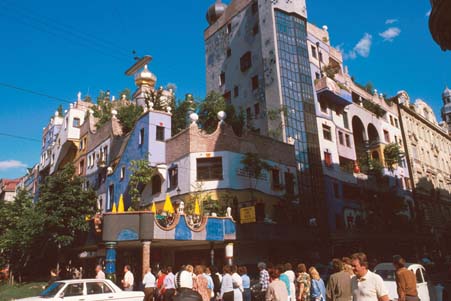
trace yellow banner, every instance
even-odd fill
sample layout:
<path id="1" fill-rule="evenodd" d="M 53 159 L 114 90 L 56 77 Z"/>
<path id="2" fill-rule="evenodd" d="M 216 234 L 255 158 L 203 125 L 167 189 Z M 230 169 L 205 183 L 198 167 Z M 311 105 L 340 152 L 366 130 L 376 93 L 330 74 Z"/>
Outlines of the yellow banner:
<path id="1" fill-rule="evenodd" d="M 253 207 L 245 207 L 240 209 L 240 223 L 242 224 L 247 223 L 251 223 L 256 222 L 256 220 L 255 207 L 251 206 Z"/>

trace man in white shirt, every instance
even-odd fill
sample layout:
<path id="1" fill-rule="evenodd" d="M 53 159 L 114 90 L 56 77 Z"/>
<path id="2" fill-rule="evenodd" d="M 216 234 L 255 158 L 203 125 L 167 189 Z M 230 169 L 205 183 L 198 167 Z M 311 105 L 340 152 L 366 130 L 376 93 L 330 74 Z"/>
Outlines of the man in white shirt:
<path id="1" fill-rule="evenodd" d="M 99 279 L 105 279 L 105 272 L 104 274 L 103 269 L 101 265 L 97 265 L 95 269 L 96 273 L 96 277 L 94 278 Z"/>
<path id="2" fill-rule="evenodd" d="M 368 262 L 366 254 L 362 253 L 354 253 L 351 258 L 351 263 L 354 272 L 356 276 L 352 278 L 351 283 L 352 293 L 353 297 L 353 301 L 389 301 L 388 292 L 383 282 L 383 279 L 379 275 L 372 272 L 368 270 Z"/>
<path id="3" fill-rule="evenodd" d="M 134 277 L 131 271 L 130 272 L 130 267 L 129 265 L 125 265 L 124 270 L 124 279 L 122 280 L 122 284 L 125 291 L 133 291 L 134 279 Z"/>
<path id="4" fill-rule="evenodd" d="M 154 293 L 156 285 L 155 284 L 156 280 L 155 276 L 151 273 L 151 268 L 149 267 L 147 268 L 146 268 L 144 277 L 142 283 L 143 283 L 145 296 L 144 301 L 153 301 Z"/>
<path id="5" fill-rule="evenodd" d="M 171 266 L 167 266 L 169 267 L 166 267 L 167 274 L 165 278 L 164 279 L 163 285 L 164 293 L 164 301 L 172 301 L 175 293 L 175 276 L 172 271 L 172 267 Z"/>

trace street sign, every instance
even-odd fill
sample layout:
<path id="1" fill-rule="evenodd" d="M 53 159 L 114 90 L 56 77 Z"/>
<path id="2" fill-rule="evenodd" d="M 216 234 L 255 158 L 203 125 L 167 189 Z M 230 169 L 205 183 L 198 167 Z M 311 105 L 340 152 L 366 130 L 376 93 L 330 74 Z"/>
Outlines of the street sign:
<path id="1" fill-rule="evenodd" d="M 256 222 L 256 220 L 255 207 L 253 206 L 251 207 L 245 207 L 240 209 L 240 223 L 243 224 L 248 223 L 252 223 Z"/>

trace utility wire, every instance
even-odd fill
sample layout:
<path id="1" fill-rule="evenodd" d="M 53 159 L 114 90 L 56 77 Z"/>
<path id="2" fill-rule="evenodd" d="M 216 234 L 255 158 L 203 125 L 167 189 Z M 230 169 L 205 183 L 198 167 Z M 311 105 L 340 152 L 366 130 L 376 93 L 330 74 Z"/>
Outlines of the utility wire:
<path id="1" fill-rule="evenodd" d="M 27 93 L 44 97 L 50 99 L 67 103 L 74 103 L 68 100 L 53 96 L 43 93 L 28 89 L 20 87 L 10 84 L 2 82 L 0 82 L 0 86 L 2 86 L 8 88 L 17 90 L 23 92 Z"/>
<path id="2" fill-rule="evenodd" d="M 0 131 L 0 136 L 3 136 L 13 138 L 24 140 L 35 142 L 41 142 L 41 140 L 34 138 L 22 136 L 12 134 L 1 132 Z"/>

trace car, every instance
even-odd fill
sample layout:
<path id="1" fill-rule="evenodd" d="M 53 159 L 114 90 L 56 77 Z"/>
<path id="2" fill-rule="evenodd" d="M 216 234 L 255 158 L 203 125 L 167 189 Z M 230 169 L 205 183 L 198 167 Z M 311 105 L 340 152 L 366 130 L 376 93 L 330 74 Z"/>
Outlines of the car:
<path id="1" fill-rule="evenodd" d="M 110 280 L 90 279 L 77 279 L 75 280 L 63 280 L 54 282 L 42 292 L 39 296 L 20 299 L 16 299 L 23 301 L 51 300 L 78 301 L 89 301 L 112 300 L 143 301 L 144 293 L 136 291 L 123 291 Z"/>
<path id="2" fill-rule="evenodd" d="M 416 277 L 417 285 L 418 296 L 421 301 L 441 301 L 442 297 L 437 294 L 438 291 L 434 286 L 430 291 L 431 283 L 428 283 L 428 278 L 425 267 L 423 265 L 419 264 L 406 263 L 406 268 L 413 272 Z M 380 263 L 374 267 L 374 272 L 381 276 L 388 291 L 390 300 L 398 300 L 397 287 L 395 277 L 395 268 L 392 263 Z"/>

